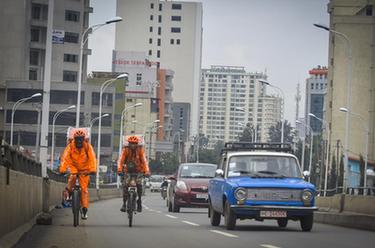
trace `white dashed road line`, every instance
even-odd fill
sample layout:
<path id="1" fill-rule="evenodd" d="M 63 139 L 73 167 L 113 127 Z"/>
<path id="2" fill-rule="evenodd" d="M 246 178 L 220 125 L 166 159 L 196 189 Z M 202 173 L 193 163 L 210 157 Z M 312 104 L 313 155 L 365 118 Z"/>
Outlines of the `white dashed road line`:
<path id="1" fill-rule="evenodd" d="M 173 219 L 177 219 L 177 217 L 170 215 L 166 214 L 165 216 Z"/>
<path id="2" fill-rule="evenodd" d="M 192 222 L 186 221 L 181 221 L 184 223 L 194 226 L 200 226 L 200 225 Z"/>
<path id="3" fill-rule="evenodd" d="M 228 233 L 216 230 L 210 230 L 211 232 L 223 235 L 224 236 L 235 238 L 239 238 L 237 237 L 239 236 Z"/>
<path id="4" fill-rule="evenodd" d="M 159 211 L 155 211 L 160 214 L 163 212 Z"/>
<path id="5" fill-rule="evenodd" d="M 266 244 L 261 244 L 262 247 L 267 248 L 280 248 L 280 247 Z"/>

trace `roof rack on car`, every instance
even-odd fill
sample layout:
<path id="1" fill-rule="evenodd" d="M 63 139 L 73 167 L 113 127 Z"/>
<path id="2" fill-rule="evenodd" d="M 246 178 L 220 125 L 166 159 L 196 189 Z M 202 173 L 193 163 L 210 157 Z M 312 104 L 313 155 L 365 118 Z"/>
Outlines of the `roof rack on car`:
<path id="1" fill-rule="evenodd" d="M 222 153 L 230 151 L 253 151 L 258 150 L 269 151 L 282 152 L 286 152 L 291 153 L 292 151 L 292 147 L 290 143 L 261 143 L 241 142 L 227 142 L 221 152 Z"/>

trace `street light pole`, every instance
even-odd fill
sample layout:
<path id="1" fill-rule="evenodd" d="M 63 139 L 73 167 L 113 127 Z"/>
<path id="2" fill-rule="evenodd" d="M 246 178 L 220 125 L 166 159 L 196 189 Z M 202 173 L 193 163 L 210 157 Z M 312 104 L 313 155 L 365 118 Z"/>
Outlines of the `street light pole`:
<path id="1" fill-rule="evenodd" d="M 332 33 L 339 36 L 339 37 L 343 38 L 346 44 L 348 51 L 347 58 L 348 56 L 347 71 L 347 90 L 346 107 L 348 111 L 346 114 L 345 121 L 345 135 L 344 148 L 345 152 L 344 157 L 344 174 L 343 187 L 343 191 L 344 195 L 346 193 L 348 177 L 348 168 L 349 161 L 348 157 L 349 149 L 349 131 L 350 121 L 349 114 L 351 110 L 351 101 L 352 67 L 352 45 L 350 41 L 346 35 L 342 33 L 320 24 L 312 24 L 316 27 L 323 29 Z"/>
<path id="2" fill-rule="evenodd" d="M 325 127 L 327 134 L 327 143 L 326 152 L 326 156 L 325 161 L 326 159 L 325 166 L 325 171 L 324 188 L 324 196 L 326 196 L 327 191 L 328 179 L 329 163 L 329 159 L 330 141 L 330 132 L 328 123 L 324 120 L 311 113 L 308 114 L 308 115 L 318 120 L 323 124 L 325 125 Z"/>
<path id="3" fill-rule="evenodd" d="M 102 97 L 103 93 L 108 86 L 114 82 L 119 79 L 123 79 L 128 77 L 128 74 L 126 73 L 122 74 L 121 74 L 114 79 L 111 79 L 106 81 L 101 85 L 99 98 L 99 112 L 98 116 L 101 116 L 102 114 Z M 98 131 L 98 139 L 97 158 L 97 164 L 96 183 L 96 189 L 99 190 L 99 172 L 101 145 L 101 118 L 99 118 Z"/>
<path id="4" fill-rule="evenodd" d="M 101 118 L 107 117 L 110 115 L 107 113 L 105 114 L 104 114 L 101 116 L 99 116 L 95 118 L 90 121 L 90 134 L 89 139 L 91 143 L 92 129 L 92 128 L 95 122 Z"/>
<path id="5" fill-rule="evenodd" d="M 79 57 L 79 65 L 78 80 L 77 85 L 78 83 L 77 96 L 77 102 L 76 107 L 77 105 L 76 120 L 76 128 L 80 127 L 79 126 L 80 120 L 80 107 L 81 95 L 82 75 L 82 71 L 83 51 L 84 45 L 85 45 L 88 39 L 88 34 L 86 38 L 85 39 L 86 34 L 91 30 L 92 32 L 95 31 L 101 27 L 105 25 L 122 21 L 122 17 L 116 17 L 109 20 L 104 23 L 93 25 L 89 27 L 85 30 L 84 31 L 81 36 L 80 48 Z"/>
<path id="6" fill-rule="evenodd" d="M 301 124 L 306 128 L 308 128 L 310 133 L 310 153 L 309 162 L 309 166 L 308 170 L 309 170 L 311 176 L 312 162 L 313 146 L 313 132 L 312 128 L 305 123 L 302 122 L 298 120 L 296 120 L 296 123 Z M 310 176 L 308 180 L 309 182 L 311 181 L 311 177 Z M 304 138 L 305 140 L 305 137 Z"/>
<path id="7" fill-rule="evenodd" d="M 365 159 L 364 178 L 364 183 L 363 187 L 366 188 L 367 186 L 367 176 L 368 158 L 368 152 L 369 134 L 369 126 L 365 120 L 361 115 L 355 113 L 349 112 L 347 108 L 343 108 L 344 107 L 340 108 L 341 113 L 342 112 L 348 113 L 359 118 L 360 119 L 366 133 L 365 138 L 366 142 L 365 143 Z"/>
<path id="8" fill-rule="evenodd" d="M 281 94 L 282 98 L 282 115 L 281 122 L 282 120 L 281 127 L 281 143 L 284 143 L 284 125 L 285 119 L 284 115 L 285 107 L 285 95 L 282 89 L 274 85 L 269 83 L 268 81 L 260 79 L 258 79 L 259 82 L 263 84 L 267 85 L 278 90 Z"/>
<path id="9" fill-rule="evenodd" d="M 66 111 L 67 111 L 76 107 L 75 105 L 74 105 L 69 106 L 69 107 L 62 110 L 56 112 L 53 117 L 52 126 L 52 143 L 51 147 L 50 164 L 50 168 L 52 171 L 53 167 L 54 158 L 55 140 L 55 124 L 56 120 L 60 114 L 61 114 Z"/>
<path id="10" fill-rule="evenodd" d="M 202 137 L 198 137 L 197 140 L 198 144 L 197 145 L 197 153 L 196 157 L 197 155 L 196 162 L 197 163 L 199 163 L 199 156 L 200 142 L 199 143 L 200 139 L 201 139 L 205 137 L 206 136 L 200 136 Z"/>
<path id="11" fill-rule="evenodd" d="M 42 96 L 42 94 L 40 93 L 36 93 L 29 97 L 25 98 L 23 98 L 19 100 L 13 105 L 11 115 L 11 124 L 10 141 L 10 145 L 13 146 L 13 140 L 14 122 L 14 117 L 16 109 L 24 102 L 36 97 Z"/>

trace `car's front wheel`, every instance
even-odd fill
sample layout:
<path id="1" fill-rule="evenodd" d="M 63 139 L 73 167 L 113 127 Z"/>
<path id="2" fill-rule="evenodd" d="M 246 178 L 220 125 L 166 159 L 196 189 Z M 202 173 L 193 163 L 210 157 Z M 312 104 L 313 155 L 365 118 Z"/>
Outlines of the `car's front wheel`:
<path id="1" fill-rule="evenodd" d="M 209 213 L 210 221 L 212 226 L 219 226 L 220 224 L 221 219 L 221 215 L 220 213 L 215 211 L 212 206 L 210 202 L 209 204 L 209 211 L 208 209 Z"/>
<path id="2" fill-rule="evenodd" d="M 228 201 L 227 200 L 225 204 L 224 219 L 225 225 L 227 230 L 234 230 L 234 229 L 236 225 L 236 218 L 237 220 L 235 213 L 230 209 L 230 205 Z"/>
<path id="3" fill-rule="evenodd" d="M 304 216 L 300 218 L 300 221 L 301 227 L 303 231 L 307 232 L 311 231 L 311 230 L 313 226 L 313 214 L 309 214 L 309 215 Z"/>
<path id="4" fill-rule="evenodd" d="M 286 227 L 288 223 L 288 219 L 284 218 L 282 219 L 277 219 L 278 226 L 282 228 L 285 228 Z"/>

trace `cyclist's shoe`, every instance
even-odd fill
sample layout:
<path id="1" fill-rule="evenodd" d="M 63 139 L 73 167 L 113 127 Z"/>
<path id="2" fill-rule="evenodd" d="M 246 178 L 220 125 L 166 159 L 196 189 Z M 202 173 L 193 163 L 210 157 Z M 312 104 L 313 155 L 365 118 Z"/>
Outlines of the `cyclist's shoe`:
<path id="1" fill-rule="evenodd" d="M 126 212 L 126 203 L 123 203 L 123 204 L 120 210 L 122 212 Z"/>
<path id="2" fill-rule="evenodd" d="M 137 212 L 142 212 L 142 202 L 141 201 L 137 201 Z"/>
<path id="3" fill-rule="evenodd" d="M 82 207 L 81 215 L 81 219 L 85 220 L 89 217 L 87 215 L 88 209 L 84 207 L 83 209 Z"/>

